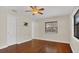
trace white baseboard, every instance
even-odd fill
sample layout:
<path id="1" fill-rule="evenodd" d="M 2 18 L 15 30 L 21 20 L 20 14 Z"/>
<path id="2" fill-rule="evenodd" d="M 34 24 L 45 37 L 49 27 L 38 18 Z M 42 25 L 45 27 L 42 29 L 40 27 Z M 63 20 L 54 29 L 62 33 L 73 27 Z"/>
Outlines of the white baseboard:
<path id="1" fill-rule="evenodd" d="M 19 44 L 30 41 L 33 39 L 30 39 L 26 40 L 17 42 L 17 44 Z"/>
<path id="2" fill-rule="evenodd" d="M 4 46 L 0 46 L 0 49 L 6 48 L 11 45 L 2 45 Z"/>
<path id="3" fill-rule="evenodd" d="M 14 45 L 16 44 L 15 43 L 11 43 L 13 44 L 9 43 L 11 44 L 5 44 L 7 45 L 0 46 L 0 49 L 7 48 L 9 46 Z M 17 44 L 20 44 L 31 40 L 33 39 L 28 39 L 30 40 L 26 40 L 19 42 L 16 43 Z"/>
<path id="4" fill-rule="evenodd" d="M 62 43 L 71 44 L 68 42 L 60 41 L 56 40 L 48 39 L 50 40 L 43 38 L 34 38 L 32 39 L 42 40 L 54 42 L 58 42 Z"/>
<path id="5" fill-rule="evenodd" d="M 75 51 L 70 43 L 70 46 L 72 50 L 73 54 Z"/>

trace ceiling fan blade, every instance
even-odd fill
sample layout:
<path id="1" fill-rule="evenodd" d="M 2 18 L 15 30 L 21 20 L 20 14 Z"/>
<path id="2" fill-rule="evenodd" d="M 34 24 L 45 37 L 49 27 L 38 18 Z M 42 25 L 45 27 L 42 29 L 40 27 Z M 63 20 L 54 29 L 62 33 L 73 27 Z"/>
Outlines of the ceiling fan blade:
<path id="1" fill-rule="evenodd" d="M 43 9 L 45 8 L 42 8 L 38 10 L 42 11 L 45 10 Z"/>
<path id="2" fill-rule="evenodd" d="M 44 14 L 40 12 L 39 12 L 38 13 L 42 15 Z"/>
<path id="3" fill-rule="evenodd" d="M 27 10 L 24 12 L 31 12 L 31 10 Z"/>
<path id="4" fill-rule="evenodd" d="M 31 6 L 29 6 L 33 9 L 35 7 Z"/>
<path id="5" fill-rule="evenodd" d="M 36 15 L 34 13 L 31 15 Z"/>
<path id="6" fill-rule="evenodd" d="M 37 8 L 37 6 L 30 6 L 32 9 Z"/>
<path id="7" fill-rule="evenodd" d="M 37 8 L 37 6 L 34 6 L 34 8 Z"/>

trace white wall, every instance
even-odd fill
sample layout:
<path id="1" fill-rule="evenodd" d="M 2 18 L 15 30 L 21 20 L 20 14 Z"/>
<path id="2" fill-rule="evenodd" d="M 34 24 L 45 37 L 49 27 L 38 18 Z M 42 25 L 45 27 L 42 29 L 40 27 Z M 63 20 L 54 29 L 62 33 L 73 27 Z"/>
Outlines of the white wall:
<path id="1" fill-rule="evenodd" d="M 70 24 L 71 30 L 71 37 L 70 44 L 73 51 L 74 52 L 79 52 L 79 40 L 78 39 L 74 37 L 74 15 L 79 8 L 79 7 L 78 7 L 74 9 L 72 14 L 71 17 L 71 23 L 70 21 L 71 26 Z"/>
<path id="2" fill-rule="evenodd" d="M 69 27 L 70 23 L 69 21 L 70 19 L 69 14 L 68 16 L 64 16 L 52 17 L 47 19 L 43 19 L 38 21 L 33 22 L 35 21 L 32 22 L 34 26 L 32 27 L 35 27 L 31 30 L 33 30 L 32 36 L 33 34 L 32 38 L 35 39 L 41 39 L 51 41 L 55 41 L 60 42 L 69 43 L 70 39 L 70 27 L 69 29 L 70 25 Z M 57 21 L 58 23 L 58 33 L 45 33 L 45 22 L 49 22 L 50 21 Z"/>
<path id="3" fill-rule="evenodd" d="M 15 36 L 16 28 L 13 27 L 17 27 L 16 26 L 15 22 L 16 22 L 15 18 L 16 17 L 11 17 L 16 15 L 9 14 L 7 7 L 0 7 L 0 49 L 3 48 L 7 47 L 7 46 L 12 45 L 17 42 L 15 41 L 16 39 L 16 34 Z M 14 29 L 15 29 L 15 30 L 14 31 Z M 15 20 L 15 21 L 14 21 L 14 20 Z"/>
<path id="4" fill-rule="evenodd" d="M 26 15 L 24 15 L 17 12 L 13 12 L 11 10 L 8 10 L 8 12 L 9 14 L 8 17 L 12 18 L 10 16 L 13 15 L 14 19 L 11 24 L 13 23 L 16 23 L 14 25 L 12 25 L 12 28 L 14 27 L 15 29 L 12 30 L 11 31 L 16 31 L 16 32 L 13 32 L 13 36 L 12 37 L 15 36 L 16 38 L 15 37 L 13 41 L 11 40 L 12 42 L 15 41 L 15 39 L 16 39 L 16 42 L 18 44 L 26 42 L 26 41 L 29 41 L 32 40 L 32 22 L 31 19 L 29 19 L 28 17 L 26 17 Z M 28 23 L 28 26 L 24 26 L 24 24 L 26 22 Z M 10 15 L 10 14 L 12 14 Z M 13 19 L 13 18 L 12 19 Z M 10 22 L 10 21 L 9 21 Z M 9 27 L 10 27 L 10 26 Z M 16 27 L 16 28 L 15 28 Z M 10 29 L 9 29 L 10 30 Z M 14 35 L 15 34 L 15 35 Z"/>
<path id="5" fill-rule="evenodd" d="M 7 14 L 5 10 L 5 8 L 1 7 L 0 8 L 0 48 L 5 45 L 7 44 L 6 41 L 7 36 L 6 35 L 6 20 L 7 22 L 6 17 L 7 19 L 6 14 Z"/>
<path id="6" fill-rule="evenodd" d="M 17 20 L 17 32 L 16 30 L 17 34 L 17 43 L 20 43 L 25 42 L 31 40 L 32 40 L 32 23 L 31 19 L 27 18 L 26 16 L 20 15 L 19 14 L 19 18 Z M 26 22 L 29 24 L 26 26 L 24 26 L 25 21 Z"/>
<path id="7" fill-rule="evenodd" d="M 7 45 L 11 45 L 16 44 L 16 22 L 17 18 L 15 14 L 9 14 L 11 13 L 7 14 L 7 20 L 6 18 L 7 22 Z"/>
<path id="8" fill-rule="evenodd" d="M 15 13 L 10 10 L 6 7 L 0 7 L 0 49 L 7 47 L 10 45 L 16 44 L 17 42 L 17 44 L 22 43 L 27 41 L 32 40 L 32 26 L 31 19 L 29 19 L 25 16 L 21 14 L 17 14 L 15 11 Z M 28 26 L 24 26 L 24 22 L 27 22 L 28 24 Z"/>

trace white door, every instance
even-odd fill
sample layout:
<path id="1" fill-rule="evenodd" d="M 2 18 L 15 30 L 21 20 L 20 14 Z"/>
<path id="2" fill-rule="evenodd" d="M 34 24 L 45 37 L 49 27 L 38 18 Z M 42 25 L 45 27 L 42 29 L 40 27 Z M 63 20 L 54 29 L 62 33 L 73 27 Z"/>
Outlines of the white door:
<path id="1" fill-rule="evenodd" d="M 14 15 L 9 14 L 7 18 L 7 44 L 10 45 L 16 44 L 16 16 Z"/>

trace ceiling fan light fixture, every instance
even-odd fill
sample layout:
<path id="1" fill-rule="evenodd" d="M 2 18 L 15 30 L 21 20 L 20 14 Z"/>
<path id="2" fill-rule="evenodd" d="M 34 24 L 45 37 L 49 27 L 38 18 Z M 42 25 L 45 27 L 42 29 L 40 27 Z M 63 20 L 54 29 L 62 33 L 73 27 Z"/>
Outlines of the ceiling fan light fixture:
<path id="1" fill-rule="evenodd" d="M 32 9 L 32 13 L 34 14 L 38 14 L 39 10 L 37 9 Z"/>
<path id="2" fill-rule="evenodd" d="M 39 8 L 36 6 L 30 6 L 32 10 L 29 12 L 32 12 L 32 15 L 43 15 L 44 8 Z M 27 10 L 26 12 L 28 12 Z"/>

